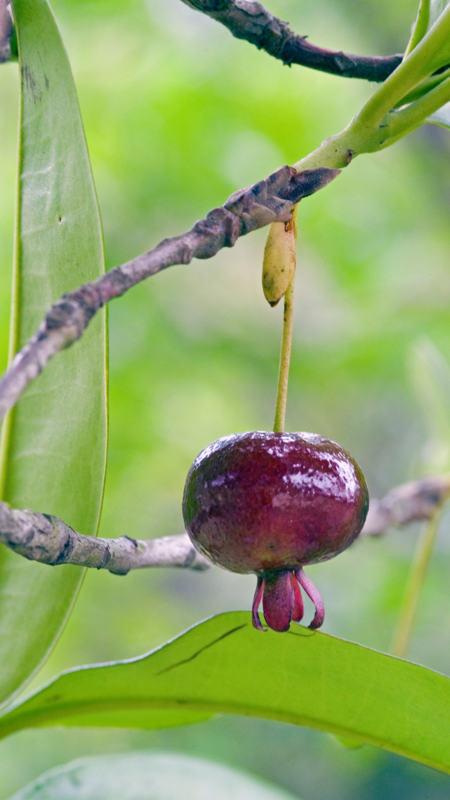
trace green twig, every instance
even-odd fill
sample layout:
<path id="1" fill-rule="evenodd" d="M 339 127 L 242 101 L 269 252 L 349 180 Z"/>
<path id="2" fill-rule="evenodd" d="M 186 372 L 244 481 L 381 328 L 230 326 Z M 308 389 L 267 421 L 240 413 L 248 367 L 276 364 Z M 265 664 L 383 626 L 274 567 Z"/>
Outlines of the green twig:
<path id="1" fill-rule="evenodd" d="M 428 117 L 450 101 L 450 81 L 447 71 L 443 75 L 444 80 L 418 99 L 397 111 L 390 110 L 382 119 L 378 125 L 368 126 L 361 121 L 361 114 L 357 115 L 342 132 L 326 140 L 314 151 L 293 165 L 299 171 L 321 167 L 344 168 L 357 156 L 366 153 L 378 152 L 395 143 L 425 123 Z M 392 105 L 384 103 L 385 107 L 394 108 L 397 96 L 394 92 L 391 97 Z"/>
<path id="2" fill-rule="evenodd" d="M 357 118 L 362 125 L 369 127 L 374 127 L 380 124 L 385 116 L 407 93 L 437 70 L 448 63 L 450 52 L 449 44 L 450 30 L 450 6 L 448 6 L 431 29 L 397 68 L 377 90 L 362 108 Z"/>
<path id="3" fill-rule="evenodd" d="M 437 509 L 426 525 L 419 539 L 408 580 L 398 625 L 392 642 L 391 653 L 402 658 L 406 657 L 419 602 L 421 592 L 433 551 L 441 513 L 442 504 Z"/>
<path id="4" fill-rule="evenodd" d="M 280 359 L 274 427 L 274 432 L 284 432 L 285 428 L 285 421 L 290 359 L 293 327 L 294 299 L 294 292 L 295 272 L 284 297 L 284 309 L 283 328 Z"/>
<path id="5" fill-rule="evenodd" d="M 432 76 L 421 83 L 414 89 L 404 97 L 402 99 L 395 107 L 396 108 L 407 105 L 422 97 L 430 91 L 439 85 L 450 76 L 450 69 L 448 69 L 443 72 Z"/>
<path id="6" fill-rule="evenodd" d="M 390 114 L 390 135 L 394 140 L 396 136 L 397 129 L 401 137 L 405 128 L 410 132 L 423 124 L 424 120 L 448 102 L 450 101 L 450 78 L 447 78 L 433 89 L 413 103 L 402 109 Z"/>

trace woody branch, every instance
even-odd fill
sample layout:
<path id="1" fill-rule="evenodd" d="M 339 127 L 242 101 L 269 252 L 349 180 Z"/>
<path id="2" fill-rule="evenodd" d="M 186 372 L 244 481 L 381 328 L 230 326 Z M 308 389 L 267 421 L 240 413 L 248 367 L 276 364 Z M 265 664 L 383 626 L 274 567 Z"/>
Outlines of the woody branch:
<path id="1" fill-rule="evenodd" d="M 287 65 L 296 64 L 342 77 L 363 79 L 374 82 L 383 82 L 402 61 L 402 55 L 378 56 L 362 56 L 321 48 L 309 42 L 306 36 L 297 34 L 291 30 L 287 22 L 282 21 L 271 14 L 258 2 L 251 0 L 182 0 L 186 5 L 207 15 L 227 27 L 234 37 L 245 40 Z"/>
<path id="2" fill-rule="evenodd" d="M 180 236 L 164 240 L 152 250 L 120 266 L 114 268 L 98 279 L 66 294 L 51 307 L 34 337 L 21 349 L 0 381 L 0 423 L 8 410 L 12 408 L 28 385 L 37 378 L 51 358 L 64 348 L 68 347 L 81 337 L 96 312 L 109 301 L 121 296 L 138 283 L 172 265 L 190 263 L 193 258 L 208 259 L 224 247 L 232 247 L 240 236 L 276 221 L 285 222 L 292 220 L 292 207 L 303 198 L 325 186 L 339 174 L 340 170 L 323 167 L 299 172 L 293 167 L 284 166 L 253 186 L 235 192 L 222 207 L 213 209 L 188 232 Z"/>
<path id="3" fill-rule="evenodd" d="M 275 17 L 259 3 L 252 0 L 181 0 L 188 6 L 205 14 L 227 27 L 234 37 L 245 40 L 287 65 L 295 64 L 342 77 L 362 79 L 374 82 L 383 82 L 402 61 L 402 54 L 383 56 L 364 56 L 325 49 L 310 43 L 305 35 L 299 35 L 292 31 L 287 23 Z M 7 61 L 11 58 L 10 40 L 12 32 L 11 19 L 7 11 L 8 0 L 0 0 L 0 63 Z"/>
<path id="4" fill-rule="evenodd" d="M 117 539 L 95 538 L 78 533 L 57 517 L 28 510 L 15 510 L 0 501 L 0 542 L 23 557 L 52 566 L 70 564 L 97 569 L 105 569 L 114 574 L 124 575 L 133 570 L 154 567 L 177 567 L 202 570 L 209 568 L 209 562 L 195 550 L 186 533 L 149 540 L 137 540 L 125 535 Z M 396 487 L 381 500 L 372 500 L 363 535 L 380 536 L 393 527 L 403 527 L 415 521 L 430 519 L 436 510 L 447 498 L 450 492 L 450 476 L 435 476 L 425 478 Z"/>

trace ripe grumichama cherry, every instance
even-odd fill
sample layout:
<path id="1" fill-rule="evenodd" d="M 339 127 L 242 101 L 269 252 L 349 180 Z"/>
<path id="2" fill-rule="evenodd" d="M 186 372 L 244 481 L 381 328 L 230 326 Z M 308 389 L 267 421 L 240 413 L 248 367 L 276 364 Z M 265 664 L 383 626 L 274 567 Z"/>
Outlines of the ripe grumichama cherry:
<path id="1" fill-rule="evenodd" d="M 195 547 L 215 564 L 237 573 L 257 573 L 257 585 L 253 605 L 253 625 L 264 631 L 257 612 L 262 597 L 265 622 L 276 631 L 287 631 L 292 620 L 299 622 L 303 617 L 302 587 L 315 605 L 315 616 L 309 627 L 320 628 L 324 619 L 324 608 L 320 594 L 303 570 L 304 565 L 324 561 L 337 555 L 350 546 L 362 529 L 368 509 L 368 491 L 362 472 L 355 460 L 335 442 L 315 434 L 305 433 L 276 433 L 256 431 L 222 437 L 200 453 L 193 463 L 187 478 L 183 500 L 183 514 L 187 531 Z"/>

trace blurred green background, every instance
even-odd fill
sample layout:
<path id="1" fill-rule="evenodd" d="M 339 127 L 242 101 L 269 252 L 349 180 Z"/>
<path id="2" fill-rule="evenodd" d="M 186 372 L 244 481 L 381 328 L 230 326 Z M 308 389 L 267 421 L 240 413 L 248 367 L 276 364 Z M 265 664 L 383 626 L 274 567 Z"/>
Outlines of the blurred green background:
<path id="1" fill-rule="evenodd" d="M 161 238 L 183 232 L 236 189 L 260 179 L 284 163 L 292 163 L 345 126 L 371 92 L 370 84 L 345 80 L 277 62 L 177 0 L 56 0 L 53 5 L 73 66 L 102 213 L 108 268 L 154 246 Z M 337 440 L 359 460 L 374 498 L 430 468 L 430 423 L 421 406 L 422 387 L 411 379 L 411 359 L 425 338 L 450 360 L 449 316 L 450 284 L 450 133 L 429 125 L 381 154 L 359 158 L 329 188 L 300 204 L 295 334 L 287 420 L 287 429 L 314 431 Z M 110 305 L 110 447 L 101 536 L 147 538 L 182 532 L 181 497 L 186 473 L 195 455 L 214 439 L 228 433 L 272 427 L 282 314 L 265 303 L 260 284 L 265 232 L 261 230 L 209 261 L 171 268 Z M 441 799 L 450 796 L 449 777 L 369 747 L 350 752 L 324 734 L 266 721 L 220 716 L 204 725 L 162 732 L 51 729 L 22 732 L 0 743 L 0 800 L 49 767 L 82 755 L 148 748 L 193 753 L 250 770 L 277 783 L 306 800 Z M 90 571 L 64 635 L 34 686 L 67 666 L 130 657 L 149 650 L 203 618 L 224 610 L 250 608 L 255 579 L 213 569 L 203 574 L 172 570 L 119 576 Z M 379 540 L 363 540 L 335 560 L 308 570 L 326 601 L 326 631 L 383 650 L 388 650 L 418 532 L 414 527 Z M 271 0 L 269 9 L 318 44 L 352 52 L 388 54 L 404 50 L 416 11 L 414 0 L 339 0 Z M 0 67 L 0 367 L 6 367 L 13 235 L 18 82 L 17 63 Z M 421 604 L 409 657 L 450 675 L 449 520 L 444 519 Z"/>

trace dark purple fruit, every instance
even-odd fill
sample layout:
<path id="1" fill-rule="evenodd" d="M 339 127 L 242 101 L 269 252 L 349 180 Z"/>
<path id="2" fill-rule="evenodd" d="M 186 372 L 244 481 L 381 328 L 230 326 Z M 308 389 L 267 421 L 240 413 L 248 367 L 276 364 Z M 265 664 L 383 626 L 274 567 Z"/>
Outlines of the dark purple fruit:
<path id="1" fill-rule="evenodd" d="M 362 472 L 355 460 L 335 442 L 311 433 L 276 433 L 257 431 L 223 437 L 202 451 L 195 460 L 188 474 L 183 499 L 183 514 L 187 531 L 195 547 L 214 563 L 234 572 L 243 573 L 255 572 L 258 577 L 253 607 L 253 625 L 262 630 L 257 610 L 262 598 L 265 621 L 273 630 L 286 631 L 291 621 L 300 621 L 303 615 L 303 605 L 299 583 L 314 603 L 316 612 L 310 627 L 317 628 L 323 624 L 324 610 L 320 594 L 303 571 L 303 565 L 324 561 L 337 555 L 350 546 L 362 529 L 368 509 L 368 491 Z"/>

